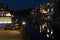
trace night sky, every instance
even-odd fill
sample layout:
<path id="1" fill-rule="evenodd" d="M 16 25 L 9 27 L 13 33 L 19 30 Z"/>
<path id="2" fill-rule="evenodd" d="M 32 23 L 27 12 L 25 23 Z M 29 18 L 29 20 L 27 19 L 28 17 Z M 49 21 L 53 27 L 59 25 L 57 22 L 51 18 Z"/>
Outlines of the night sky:
<path id="1" fill-rule="evenodd" d="M 18 10 L 22 10 L 33 7 L 34 6 L 39 4 L 43 4 L 48 2 L 52 2 L 52 0 L 0 0 L 0 3 L 4 3 L 8 5 L 11 9 L 15 11 Z"/>

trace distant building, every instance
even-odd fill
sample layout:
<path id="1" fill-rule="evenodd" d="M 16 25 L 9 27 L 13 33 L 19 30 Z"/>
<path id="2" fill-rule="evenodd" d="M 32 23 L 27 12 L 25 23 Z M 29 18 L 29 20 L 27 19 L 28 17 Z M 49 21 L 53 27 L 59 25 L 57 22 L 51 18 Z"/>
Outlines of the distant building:
<path id="1" fill-rule="evenodd" d="M 5 4 L 0 4 L 0 28 L 3 28 L 7 26 L 5 25 L 8 25 L 12 23 L 12 16 L 10 12 L 9 13 L 9 9 L 7 5 Z"/>
<path id="2" fill-rule="evenodd" d="M 54 14 L 54 8 L 55 4 L 53 3 L 48 3 L 46 4 L 45 4 L 41 6 L 40 7 L 40 13 L 42 18 L 45 19 L 52 19 L 52 15 Z"/>

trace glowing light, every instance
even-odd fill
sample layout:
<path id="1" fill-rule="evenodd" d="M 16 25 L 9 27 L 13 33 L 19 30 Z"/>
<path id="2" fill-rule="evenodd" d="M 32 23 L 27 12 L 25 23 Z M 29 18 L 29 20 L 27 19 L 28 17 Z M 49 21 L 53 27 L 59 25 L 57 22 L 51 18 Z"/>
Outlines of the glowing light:
<path id="1" fill-rule="evenodd" d="M 0 23 L 12 23 L 12 21 L 11 17 L 0 17 Z"/>
<path id="2" fill-rule="evenodd" d="M 5 21 L 5 22 L 2 23 L 9 23 Z"/>
<path id="3" fill-rule="evenodd" d="M 11 14 L 9 13 L 7 13 L 6 16 L 11 16 Z"/>
<path id="4" fill-rule="evenodd" d="M 42 26 L 43 30 L 47 25 L 45 24 L 43 24 Z"/>
<path id="5" fill-rule="evenodd" d="M 8 22 L 6 23 L 13 23 L 10 21 Z"/>
<path id="6" fill-rule="evenodd" d="M 26 23 L 27 22 L 23 21 L 22 24 L 25 25 Z"/>
<path id="7" fill-rule="evenodd" d="M 43 30 L 46 26 L 47 28 L 47 23 L 45 22 L 42 26 Z"/>
<path id="8" fill-rule="evenodd" d="M 13 23 L 9 21 L 10 22 L 3 22 L 6 23 Z"/>
<path id="9" fill-rule="evenodd" d="M 47 29 L 48 34 L 49 33 L 49 29 Z"/>
<path id="10" fill-rule="evenodd" d="M 46 37 L 49 38 L 49 34 L 46 34 Z"/>
<path id="11" fill-rule="evenodd" d="M 51 31 L 51 34 L 53 34 L 53 31 Z"/>
<path id="12" fill-rule="evenodd" d="M 47 13 L 47 11 L 43 9 L 42 10 L 41 9 L 42 13 Z"/>

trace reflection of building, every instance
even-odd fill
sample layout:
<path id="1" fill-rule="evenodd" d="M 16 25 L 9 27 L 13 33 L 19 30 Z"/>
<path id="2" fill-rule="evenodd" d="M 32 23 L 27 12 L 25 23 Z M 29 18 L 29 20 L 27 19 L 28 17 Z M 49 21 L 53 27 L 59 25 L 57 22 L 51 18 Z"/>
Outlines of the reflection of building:
<path id="1" fill-rule="evenodd" d="M 40 9 L 40 13 L 43 15 L 41 15 L 43 19 L 50 19 L 48 20 L 52 19 L 52 15 L 54 12 L 54 3 L 48 3 L 39 7 L 42 7 Z"/>
<path id="2" fill-rule="evenodd" d="M 12 18 L 10 12 L 8 12 L 8 8 L 7 5 L 3 4 L 0 4 L 0 28 L 2 28 L 7 27 L 5 26 L 12 23 Z"/>

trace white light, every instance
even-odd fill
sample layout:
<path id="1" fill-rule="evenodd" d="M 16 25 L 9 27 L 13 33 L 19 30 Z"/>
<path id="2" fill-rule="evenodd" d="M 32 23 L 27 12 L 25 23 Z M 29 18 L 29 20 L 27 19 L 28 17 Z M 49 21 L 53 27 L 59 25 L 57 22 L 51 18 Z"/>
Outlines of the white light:
<path id="1" fill-rule="evenodd" d="M 8 23 L 6 22 L 0 22 L 1 23 Z"/>
<path id="2" fill-rule="evenodd" d="M 11 23 L 13 22 L 9 22 L 7 23 Z"/>
<path id="3" fill-rule="evenodd" d="M 48 34 L 49 33 L 49 29 L 47 29 Z"/>
<path id="4" fill-rule="evenodd" d="M 51 34 L 53 34 L 53 31 L 51 31 Z"/>
<path id="5" fill-rule="evenodd" d="M 13 23 L 9 21 L 7 22 L 3 22 L 6 23 Z"/>
<path id="6" fill-rule="evenodd" d="M 55 9 L 51 8 L 51 12 L 52 11 Z"/>
<path id="7" fill-rule="evenodd" d="M 25 25 L 26 23 L 27 22 L 23 21 L 22 24 Z"/>

